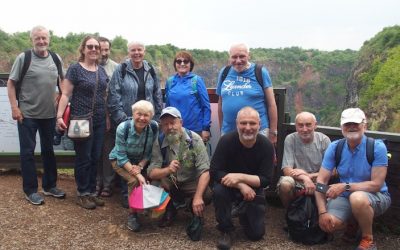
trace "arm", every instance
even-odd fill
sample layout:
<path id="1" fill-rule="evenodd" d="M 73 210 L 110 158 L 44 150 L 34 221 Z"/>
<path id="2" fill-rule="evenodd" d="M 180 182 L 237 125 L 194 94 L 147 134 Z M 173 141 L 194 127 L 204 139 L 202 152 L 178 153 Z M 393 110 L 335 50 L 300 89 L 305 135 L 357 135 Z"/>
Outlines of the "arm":
<path id="1" fill-rule="evenodd" d="M 219 96 L 218 103 L 218 115 L 219 127 L 221 131 L 223 118 L 222 107 L 222 98 L 223 97 Z"/>
<path id="2" fill-rule="evenodd" d="M 61 98 L 60 98 L 57 111 L 57 122 L 56 120 L 57 128 L 61 131 L 63 131 L 67 129 L 67 127 L 62 118 L 64 112 L 71 96 L 73 92 L 74 86 L 70 80 L 65 78 L 61 83 L 60 85 L 62 92 Z"/>
<path id="3" fill-rule="evenodd" d="M 203 216 L 203 213 L 205 206 L 203 199 L 203 195 L 205 191 L 208 186 L 210 179 L 209 171 L 205 171 L 207 172 L 203 172 L 199 178 L 199 180 L 197 186 L 196 191 L 193 198 L 192 207 L 193 211 L 196 216 Z"/>
<path id="4" fill-rule="evenodd" d="M 154 110 L 155 112 L 154 117 L 153 119 L 159 122 L 159 118 L 161 114 L 161 112 L 163 108 L 163 101 L 161 88 L 159 80 L 157 76 L 158 75 L 155 75 L 155 79 L 153 79 L 154 83 L 153 94 Z"/>
<path id="5" fill-rule="evenodd" d="M 319 225 L 323 231 L 328 232 L 333 232 L 334 230 L 334 224 L 333 220 L 332 215 L 328 214 L 327 212 L 326 203 L 327 203 L 325 194 L 319 192 L 315 192 L 316 204 L 318 209 L 319 217 Z M 320 183 L 327 184 L 330 178 L 331 174 L 331 172 L 322 166 L 320 169 L 317 179 L 317 182 Z"/>
<path id="6" fill-rule="evenodd" d="M 270 132 L 277 131 L 277 124 L 278 120 L 277 113 L 277 108 L 274 95 L 273 89 L 274 88 L 271 87 L 264 89 L 265 99 L 268 110 L 269 126 Z M 272 143 L 276 143 L 277 141 L 277 137 L 275 134 L 271 133 L 268 136 Z"/>
<path id="7" fill-rule="evenodd" d="M 7 88 L 8 96 L 11 108 L 12 113 L 12 117 L 15 121 L 16 120 L 21 123 L 23 119 L 23 115 L 20 110 L 18 106 L 18 103 L 16 97 L 16 92 L 15 83 L 16 83 L 14 80 L 8 79 L 7 84 Z"/>
<path id="8" fill-rule="evenodd" d="M 121 64 L 119 64 L 113 73 L 112 77 L 109 83 L 109 93 L 107 99 L 107 103 L 109 115 L 112 121 L 117 125 L 127 119 L 127 116 L 123 110 L 123 106 L 121 98 L 121 86 L 123 81 L 122 77 L 121 68 Z"/>
<path id="9" fill-rule="evenodd" d="M 177 172 L 180 168 L 180 164 L 179 161 L 173 159 L 167 167 L 159 168 L 161 167 L 156 167 L 152 169 L 151 170 L 148 176 L 149 176 L 150 179 L 155 180 L 160 180 L 167 177 L 171 174 L 173 174 Z"/>

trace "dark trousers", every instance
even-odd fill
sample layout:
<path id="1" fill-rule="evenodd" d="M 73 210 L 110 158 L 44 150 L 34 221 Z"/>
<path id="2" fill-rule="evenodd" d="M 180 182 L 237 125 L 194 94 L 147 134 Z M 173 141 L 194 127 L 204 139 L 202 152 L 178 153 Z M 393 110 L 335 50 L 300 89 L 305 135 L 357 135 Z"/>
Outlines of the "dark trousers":
<path id="1" fill-rule="evenodd" d="M 245 212 L 239 215 L 240 224 L 244 227 L 244 231 L 247 237 L 252 240 L 258 240 L 262 238 L 265 233 L 265 216 L 266 208 L 265 195 L 263 189 L 260 188 L 255 190 L 256 192 L 256 198 L 252 201 L 246 202 Z M 232 222 L 231 211 L 233 202 L 238 202 L 243 201 L 243 197 L 238 189 L 227 187 L 219 183 L 215 183 L 213 189 L 213 201 L 215 209 L 215 216 L 218 224 L 217 229 L 223 232 L 230 232 L 235 229 Z"/>
<path id="2" fill-rule="evenodd" d="M 113 148 L 114 148 L 115 142 L 115 132 L 113 132 L 109 131 L 105 133 L 104 138 L 104 142 L 100 159 L 97 170 L 97 184 L 100 188 L 105 189 L 111 190 L 112 183 L 116 176 L 115 172 L 112 167 L 109 159 L 109 155 Z"/>
<path id="3" fill-rule="evenodd" d="M 21 124 L 18 121 L 18 126 L 20 149 L 21 170 L 23 181 L 23 190 L 27 196 L 38 191 L 38 184 L 34 156 L 34 152 L 36 144 L 36 135 L 39 130 L 39 133 L 43 166 L 44 173 L 42 177 L 42 187 L 45 191 L 56 186 L 57 176 L 57 170 L 55 157 L 53 147 L 53 141 L 55 122 L 55 118 L 45 119 L 40 119 L 24 118 Z"/>
<path id="4" fill-rule="evenodd" d="M 88 140 L 82 141 L 74 141 L 74 147 L 76 155 L 74 172 L 75 176 L 75 180 L 77 185 L 78 195 L 83 196 L 87 195 L 94 194 L 96 190 L 96 177 L 98 161 L 99 161 L 102 149 L 105 130 L 105 121 L 93 125 L 93 134 Z"/>

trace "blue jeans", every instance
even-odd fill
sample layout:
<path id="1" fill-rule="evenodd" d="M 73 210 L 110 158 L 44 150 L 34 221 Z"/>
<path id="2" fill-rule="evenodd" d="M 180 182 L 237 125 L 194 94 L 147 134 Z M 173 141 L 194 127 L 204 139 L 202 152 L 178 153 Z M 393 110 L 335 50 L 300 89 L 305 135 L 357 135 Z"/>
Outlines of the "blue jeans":
<path id="1" fill-rule="evenodd" d="M 21 124 L 18 121 L 18 128 L 20 148 L 21 171 L 23 180 L 23 190 L 27 196 L 38 191 L 38 184 L 34 156 L 34 152 L 36 144 L 36 135 L 39 130 L 39 137 L 40 135 L 41 153 L 44 173 L 42 177 L 42 187 L 45 191 L 56 186 L 57 176 L 57 170 L 53 147 L 53 141 L 55 122 L 55 118 L 45 119 L 24 118 Z"/>
<path id="2" fill-rule="evenodd" d="M 82 141 L 74 141 L 74 147 L 76 155 L 74 173 L 77 186 L 78 195 L 83 196 L 87 195 L 94 194 L 96 190 L 96 185 L 97 165 L 100 158 L 103 144 L 105 129 L 105 121 L 100 122 L 102 123 L 93 124 L 93 134 L 88 140 Z"/>

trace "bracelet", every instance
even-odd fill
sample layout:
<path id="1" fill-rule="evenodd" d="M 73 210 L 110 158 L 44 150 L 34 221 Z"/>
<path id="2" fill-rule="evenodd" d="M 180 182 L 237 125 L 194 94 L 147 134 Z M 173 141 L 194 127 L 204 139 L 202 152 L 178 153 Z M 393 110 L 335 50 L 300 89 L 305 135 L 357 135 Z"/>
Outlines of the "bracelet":
<path id="1" fill-rule="evenodd" d="M 325 212 L 319 213 L 319 217 L 320 216 L 329 212 L 325 211 Z"/>
<path id="2" fill-rule="evenodd" d="M 276 131 L 269 131 L 269 134 L 277 136 L 278 135 L 278 131 L 274 130 Z"/>
<path id="3" fill-rule="evenodd" d="M 58 117 L 56 118 L 57 120 L 61 118 L 63 117 Z"/>

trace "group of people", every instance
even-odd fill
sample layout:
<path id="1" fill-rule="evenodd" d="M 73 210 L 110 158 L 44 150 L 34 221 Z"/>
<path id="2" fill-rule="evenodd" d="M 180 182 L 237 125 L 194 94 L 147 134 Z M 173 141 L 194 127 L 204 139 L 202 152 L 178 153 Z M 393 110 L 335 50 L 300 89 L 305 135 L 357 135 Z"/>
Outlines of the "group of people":
<path id="1" fill-rule="evenodd" d="M 153 66 L 145 60 L 145 46 L 139 42 L 129 42 L 128 47 L 128 58 L 119 64 L 110 59 L 111 42 L 105 38 L 86 36 L 80 44 L 78 62 L 70 66 L 65 75 L 57 69 L 57 64 L 48 48 L 50 41 L 49 31 L 45 27 L 35 26 L 30 33 L 32 45 L 30 66 L 22 76 L 26 52 L 19 55 L 13 65 L 7 85 L 13 120 L 17 120 L 20 144 L 21 168 L 25 198 L 32 204 L 39 205 L 44 204 L 44 198 L 39 194 L 34 155 L 37 130 L 39 132 L 44 173 L 42 179 L 43 195 L 64 198 L 66 194 L 57 187 L 57 170 L 53 147 L 54 128 L 62 132 L 68 130 L 62 116 L 69 102 L 72 116 L 82 116 L 90 114 L 93 122 L 93 135 L 87 140 L 74 141 L 75 159 L 74 175 L 77 187 L 77 204 L 86 209 L 94 209 L 105 204 L 102 198 L 112 195 L 112 184 L 116 173 L 121 179 L 121 187 L 124 207 L 128 207 L 128 197 L 135 187 L 150 183 L 163 187 L 172 197 L 159 223 L 160 228 L 170 226 L 175 219 L 179 208 L 186 207 L 192 213 L 192 220 L 202 224 L 206 205 L 213 201 L 218 230 L 222 233 L 217 243 L 218 249 L 228 249 L 232 246 L 234 227 L 232 219 L 233 209 L 237 215 L 247 237 L 252 240 L 260 240 L 265 233 L 265 221 L 266 203 L 264 191 L 271 182 L 275 153 L 274 148 L 277 138 L 277 111 L 270 77 L 266 68 L 250 62 L 249 48 L 244 44 L 234 44 L 229 51 L 230 65 L 223 68 L 218 77 L 218 115 L 222 134 L 211 160 L 205 147 L 210 138 L 211 114 L 210 104 L 204 80 L 192 71 L 195 64 L 192 55 L 186 51 L 179 51 L 173 61 L 176 74 L 168 78 L 165 84 L 165 108 L 159 79 Z M 316 194 L 321 228 L 328 233 L 343 227 L 350 220 L 353 229 L 361 228 L 362 239 L 359 247 L 374 246 L 372 235 L 372 218 L 384 212 L 390 206 L 390 198 L 384 181 L 387 167 L 386 148 L 379 140 L 375 140 L 375 159 L 371 166 L 365 158 L 365 138 L 366 121 L 364 113 L 357 108 L 343 111 L 341 123 L 342 132 L 346 140 L 340 165 L 335 165 L 335 150 L 337 143 L 331 143 L 328 137 L 316 131 L 316 120 L 313 114 L 306 112 L 298 114 L 296 118 L 296 132 L 286 137 L 282 168 L 284 175 L 278 183 L 279 194 L 285 207 L 294 197 L 296 187 L 304 188 L 307 195 L 314 195 L 316 181 L 326 185 L 334 169 L 339 173 L 340 182 L 331 185 L 326 194 Z M 142 223 L 139 213 L 131 208 L 128 217 L 127 227 L 134 232 L 141 231 Z M 59 81 L 60 89 L 58 105 L 54 105 L 56 85 Z"/>

